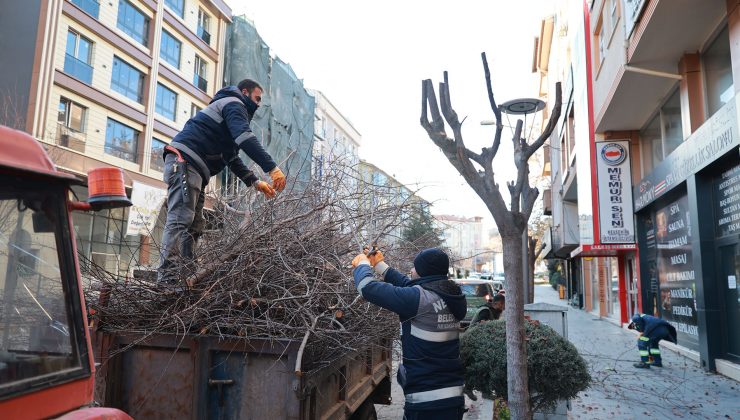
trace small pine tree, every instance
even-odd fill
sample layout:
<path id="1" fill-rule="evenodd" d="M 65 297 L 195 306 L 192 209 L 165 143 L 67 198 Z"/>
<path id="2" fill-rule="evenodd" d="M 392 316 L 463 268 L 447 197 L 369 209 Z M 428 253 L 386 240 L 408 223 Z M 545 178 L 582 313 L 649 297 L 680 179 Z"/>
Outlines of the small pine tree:
<path id="1" fill-rule="evenodd" d="M 407 222 L 402 234 L 403 240 L 407 242 L 415 245 L 419 248 L 441 247 L 443 241 L 440 230 L 434 226 L 434 221 L 429 211 L 428 205 L 419 204 L 413 206 Z"/>

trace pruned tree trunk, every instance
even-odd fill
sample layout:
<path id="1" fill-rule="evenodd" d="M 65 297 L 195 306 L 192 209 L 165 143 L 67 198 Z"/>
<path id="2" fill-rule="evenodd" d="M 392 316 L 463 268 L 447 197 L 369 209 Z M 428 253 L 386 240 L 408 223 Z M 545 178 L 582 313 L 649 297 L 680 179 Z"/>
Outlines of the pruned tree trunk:
<path id="1" fill-rule="evenodd" d="M 532 415 L 529 395 L 526 356 L 526 344 L 523 307 L 524 303 L 524 293 L 523 264 L 529 264 L 529 258 L 523 254 L 523 236 L 527 229 L 528 222 L 539 193 L 538 188 L 530 186 L 528 161 L 550 136 L 560 115 L 561 107 L 561 92 L 560 83 L 556 84 L 555 103 L 547 125 L 537 139 L 530 144 L 522 135 L 523 120 L 517 120 L 513 138 L 514 160 L 517 169 L 516 180 L 507 183 L 510 195 L 508 207 L 494 178 L 493 161 L 499 149 L 503 127 L 501 112 L 494 98 L 486 55 L 482 52 L 482 57 L 490 105 L 496 118 L 496 130 L 491 146 L 483 148 L 479 154 L 465 147 L 462 135 L 462 124 L 452 106 L 447 72 L 444 72 L 444 82 L 439 84 L 439 105 L 431 79 L 422 81 L 422 110 L 420 122 L 430 138 L 483 201 L 491 213 L 501 233 L 504 253 L 504 270 L 507 281 L 507 307 L 506 311 L 508 400 L 512 419 L 530 419 Z M 453 138 L 447 136 L 445 120 L 452 131 Z"/>

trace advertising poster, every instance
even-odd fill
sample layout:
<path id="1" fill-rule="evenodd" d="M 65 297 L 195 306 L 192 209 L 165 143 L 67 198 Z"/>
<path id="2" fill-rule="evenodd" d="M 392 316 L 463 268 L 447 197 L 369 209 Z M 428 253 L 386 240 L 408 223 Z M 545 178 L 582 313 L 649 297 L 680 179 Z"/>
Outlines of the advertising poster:
<path id="1" fill-rule="evenodd" d="M 662 208 L 658 208 L 655 213 L 655 240 L 657 255 L 656 259 L 659 288 L 658 304 L 660 316 L 672 324 L 677 329 L 679 345 L 698 350 L 698 329 L 696 308 L 695 285 L 695 272 L 693 264 L 691 247 L 692 237 L 692 228 L 690 222 L 687 197 L 684 196 Z"/>

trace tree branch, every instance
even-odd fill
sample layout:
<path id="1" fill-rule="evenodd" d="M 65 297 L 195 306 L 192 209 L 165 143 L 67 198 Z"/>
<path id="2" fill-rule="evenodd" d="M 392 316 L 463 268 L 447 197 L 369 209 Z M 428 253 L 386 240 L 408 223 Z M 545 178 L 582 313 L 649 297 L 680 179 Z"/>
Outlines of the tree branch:
<path id="1" fill-rule="evenodd" d="M 537 140 L 528 147 L 527 155 L 527 159 L 543 145 L 550 136 L 558 121 L 561 113 L 562 103 L 561 83 L 557 82 L 555 86 L 556 94 L 556 99 L 548 123 L 541 133 Z"/>
<path id="2" fill-rule="evenodd" d="M 485 52 L 482 52 L 481 55 L 483 63 L 485 75 L 487 90 L 490 104 L 493 112 L 496 118 L 496 130 L 493 143 L 490 149 L 490 160 L 493 160 L 499 148 L 503 127 L 501 112 L 495 101 L 491 81 L 491 76 Z"/>

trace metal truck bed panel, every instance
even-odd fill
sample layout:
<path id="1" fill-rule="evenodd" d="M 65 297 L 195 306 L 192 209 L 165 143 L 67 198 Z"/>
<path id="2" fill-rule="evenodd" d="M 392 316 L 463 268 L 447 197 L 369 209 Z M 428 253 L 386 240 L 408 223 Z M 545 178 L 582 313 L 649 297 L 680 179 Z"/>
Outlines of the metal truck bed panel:
<path id="1" fill-rule="evenodd" d="M 389 346 L 345 355 L 322 369 L 298 375 L 294 372 L 300 342 L 291 340 L 222 340 L 209 336 L 141 335 L 97 331 L 94 340 L 95 358 L 100 364 L 97 370 L 96 400 L 104 405 L 122 409 L 137 419 L 296 419 L 347 419 L 368 397 L 379 403 L 389 404 L 391 359 Z"/>

